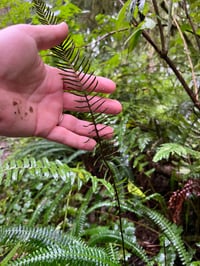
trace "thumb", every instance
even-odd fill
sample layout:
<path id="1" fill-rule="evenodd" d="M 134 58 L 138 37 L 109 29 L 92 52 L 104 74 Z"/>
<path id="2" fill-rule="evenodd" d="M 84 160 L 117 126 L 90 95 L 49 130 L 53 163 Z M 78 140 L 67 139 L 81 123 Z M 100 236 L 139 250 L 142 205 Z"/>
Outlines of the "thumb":
<path id="1" fill-rule="evenodd" d="M 68 32 L 68 28 L 67 24 L 63 22 L 63 23 L 56 25 L 20 25 L 21 29 L 26 32 L 26 34 L 33 38 L 35 41 L 38 48 L 38 50 L 43 50 L 51 48 L 56 45 L 60 44 L 67 36 Z"/>

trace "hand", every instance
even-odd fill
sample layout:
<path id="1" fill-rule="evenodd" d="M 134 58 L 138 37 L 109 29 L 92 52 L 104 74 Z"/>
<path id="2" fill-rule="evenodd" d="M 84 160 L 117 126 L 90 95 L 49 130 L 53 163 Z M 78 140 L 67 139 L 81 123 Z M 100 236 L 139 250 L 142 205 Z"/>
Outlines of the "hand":
<path id="1" fill-rule="evenodd" d="M 59 69 L 44 64 L 38 53 L 39 50 L 48 49 L 62 42 L 66 38 L 68 31 L 68 26 L 64 23 L 57 25 L 42 26 L 22 25 L 11 26 L 0 31 L 0 128 L 0 134 L 6 136 L 20 137 L 37 136 L 65 144 L 78 149 L 92 150 L 96 143 L 94 139 L 95 133 L 91 130 L 91 126 L 89 122 L 80 120 L 73 116 L 68 114 L 62 115 L 63 111 L 81 111 L 76 106 L 76 101 L 78 96 L 75 96 L 69 92 L 66 92 L 67 86 L 62 80 Z M 111 93 L 115 90 L 115 85 L 111 80 L 101 77 L 97 77 L 98 81 L 98 85 L 95 90 L 100 92 Z M 117 100 L 105 99 L 104 108 L 99 112 L 104 112 L 105 108 L 107 113 L 116 114 L 121 111 L 121 105 Z M 111 127 L 105 127 L 102 125 L 98 125 L 102 136 L 111 136 L 113 131 Z M 82 111 L 87 112 L 87 107 Z"/>

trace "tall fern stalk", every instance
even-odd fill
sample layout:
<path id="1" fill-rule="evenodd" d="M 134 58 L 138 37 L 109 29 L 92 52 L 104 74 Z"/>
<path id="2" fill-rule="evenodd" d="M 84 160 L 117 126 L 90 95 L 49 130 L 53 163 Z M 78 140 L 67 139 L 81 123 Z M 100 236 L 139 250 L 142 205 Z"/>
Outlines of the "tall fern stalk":
<path id="1" fill-rule="evenodd" d="M 99 94 L 94 92 L 98 84 L 97 78 L 92 74 L 94 73 L 89 73 L 90 67 L 90 62 L 87 58 L 80 55 L 80 51 L 76 48 L 74 42 L 69 35 L 60 45 L 56 46 L 51 49 L 56 60 L 56 67 L 62 70 L 62 77 L 64 82 L 67 83 L 68 87 L 72 93 L 80 97 L 81 100 L 77 101 L 77 105 L 85 103 L 84 109 L 86 106 L 89 111 L 90 118 L 91 122 L 89 126 L 94 126 L 93 132 L 95 132 L 101 161 L 106 170 L 106 176 L 112 180 L 115 192 L 115 196 L 117 203 L 117 208 L 119 219 L 119 223 L 121 236 L 123 255 L 123 264 L 125 264 L 125 252 L 123 231 L 122 224 L 121 205 L 117 186 L 113 172 L 107 160 L 107 155 L 104 147 L 103 142 L 100 136 L 100 131 L 97 127 L 98 121 L 101 114 L 99 111 L 104 105 L 104 100 L 101 98 L 92 103 L 94 97 Z M 50 10 L 42 0 L 32 0 L 35 7 L 41 23 L 46 25 L 53 24 L 57 24 L 57 18 Z M 106 111 L 106 108 L 103 110 Z"/>

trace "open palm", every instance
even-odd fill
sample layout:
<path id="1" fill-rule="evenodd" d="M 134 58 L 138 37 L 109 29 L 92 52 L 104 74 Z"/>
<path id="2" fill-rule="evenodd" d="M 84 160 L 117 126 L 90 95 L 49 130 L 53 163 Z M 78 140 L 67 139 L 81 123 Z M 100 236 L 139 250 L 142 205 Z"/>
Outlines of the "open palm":
<path id="1" fill-rule="evenodd" d="M 0 134 L 8 136 L 38 136 L 42 137 L 81 149 L 89 150 L 93 149 L 96 143 L 93 137 L 95 137 L 94 131 L 87 126 L 92 127 L 89 122 L 80 120 L 73 116 L 68 114 L 62 115 L 63 111 L 78 111 L 76 105 L 77 97 L 67 91 L 67 84 L 64 84 L 58 69 L 44 64 L 38 53 L 38 50 L 47 49 L 59 44 L 67 35 L 68 29 L 66 23 L 59 24 L 61 25 L 42 26 L 20 25 L 12 26 L 0 31 L 0 90 L 1 94 L 0 105 Z M 115 84 L 110 80 L 102 77 L 98 77 L 98 84 L 96 91 L 111 93 L 115 90 Z M 105 99 L 104 109 L 98 111 L 102 112 L 106 109 L 107 113 L 118 114 L 121 110 L 121 105 L 117 100 Z M 102 135 L 112 135 L 112 128 L 99 125 L 103 130 L 100 131 Z M 81 110 L 87 112 L 87 108 Z"/>

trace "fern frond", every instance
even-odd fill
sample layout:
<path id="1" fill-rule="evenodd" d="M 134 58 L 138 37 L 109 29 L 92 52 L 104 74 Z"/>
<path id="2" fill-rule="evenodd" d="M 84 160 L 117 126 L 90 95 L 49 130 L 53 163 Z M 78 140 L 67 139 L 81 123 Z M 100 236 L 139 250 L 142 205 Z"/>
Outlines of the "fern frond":
<path id="1" fill-rule="evenodd" d="M 181 231 L 182 231 L 180 227 L 177 227 L 177 225 L 172 223 L 168 220 L 161 214 L 157 212 L 142 205 L 141 204 L 141 208 L 145 216 L 150 218 L 162 231 L 166 236 L 168 239 L 172 244 L 176 250 L 182 262 L 182 265 L 189 265 L 191 258 L 190 254 L 188 253 L 184 245 L 184 243 L 182 239 L 181 238 Z"/>
<path id="2" fill-rule="evenodd" d="M 50 7 L 46 6 L 47 5 L 43 2 L 39 0 L 34 0 L 33 2 L 36 7 L 38 7 L 37 11 L 39 16 L 39 19 L 41 23 L 46 25 L 53 24 L 57 24 L 58 22 L 57 23 L 57 18 L 53 15 L 51 10 Z"/>
<path id="3" fill-rule="evenodd" d="M 187 250 L 186 249 L 183 241 L 181 237 L 181 228 L 177 226 L 178 225 L 172 223 L 161 214 L 143 205 L 142 205 L 140 201 L 137 202 L 139 203 L 132 202 L 128 202 L 125 204 L 121 203 L 121 208 L 126 211 L 132 212 L 141 217 L 147 217 L 155 223 L 162 231 L 162 232 L 172 244 L 174 248 L 179 256 L 182 262 L 182 265 L 186 265 L 186 266 L 190 265 L 191 257 Z M 96 204 L 89 209 L 88 212 L 89 213 L 95 210 L 104 206 L 109 207 L 114 207 L 116 206 L 116 202 L 112 202 L 106 201 L 105 202 L 101 202 L 97 204 Z M 100 241 L 102 235 L 102 240 L 105 236 L 105 239 L 102 241 L 106 241 L 107 236 L 109 240 L 109 234 L 105 235 L 104 235 L 102 231 L 99 241 Z M 126 235 L 124 235 L 124 239 L 125 247 L 128 243 L 126 241 Z M 92 243 L 95 243 L 96 239 L 92 239 Z M 115 236 L 115 232 L 112 236 L 114 241 Z"/>
<path id="4" fill-rule="evenodd" d="M 17 160 L 13 159 L 6 162 L 1 166 L 0 173 L 0 184 L 4 183 L 8 187 L 12 181 L 13 182 L 17 180 L 19 180 L 23 177 L 25 173 L 36 177 L 37 176 L 44 176 L 47 178 L 52 177 L 56 179 L 60 178 L 64 181 L 66 181 L 71 182 L 71 186 L 72 185 L 77 176 L 81 175 L 85 177 L 85 179 L 87 179 L 91 176 L 88 172 L 83 169 L 71 168 L 67 165 L 63 163 L 59 160 L 53 161 L 49 161 L 46 157 L 41 160 L 37 160 L 32 157 L 28 157 L 30 158 L 24 158 L 20 160 Z"/>
<path id="5" fill-rule="evenodd" d="M 50 205 L 47 198 L 46 197 L 42 199 L 37 206 L 28 222 L 28 223 L 29 226 L 33 226 L 40 217 L 41 213 L 47 208 L 49 209 L 50 208 L 49 205 Z"/>
<path id="6" fill-rule="evenodd" d="M 93 192 L 92 188 L 90 188 L 85 196 L 85 201 L 84 201 L 79 209 L 78 214 L 76 217 L 75 222 L 74 220 L 72 231 L 72 235 L 79 237 L 83 231 L 83 227 L 86 219 L 86 211 L 88 207 L 89 203 L 89 202 L 91 199 Z"/>
<path id="7" fill-rule="evenodd" d="M 89 265 L 96 265 L 115 266 L 120 265 L 116 262 L 111 260 L 106 252 L 102 249 L 98 248 L 94 248 L 88 247 L 85 243 L 80 240 L 76 238 L 53 229 L 41 228 L 32 228 L 21 226 L 17 227 L 0 227 L 1 243 L 7 244 L 18 243 L 19 241 L 23 244 L 25 253 L 28 252 L 28 255 L 24 255 L 20 258 L 12 262 L 8 265 L 65 265 L 69 262 L 69 265 Z M 31 246 L 35 246 L 34 251 L 30 252 L 30 249 L 27 248 Z"/>
<path id="8" fill-rule="evenodd" d="M 58 143 L 44 139 L 38 138 L 32 138 L 25 141 L 23 138 L 23 143 L 20 143 L 19 148 L 17 146 L 17 148 L 9 158 L 15 158 L 22 159 L 22 158 L 31 156 L 38 160 L 43 158 L 46 157 L 50 160 L 54 158 L 62 158 L 62 161 L 64 161 L 67 163 L 71 161 L 69 157 L 73 155 L 75 157 L 80 155 L 84 153 L 85 152 L 81 150 L 75 151 L 71 148 L 68 146 Z"/>
<path id="9" fill-rule="evenodd" d="M 119 232 L 114 230 L 107 230 L 103 229 L 101 232 L 100 230 L 98 234 L 93 234 L 91 238 L 88 243 L 89 243 L 90 246 L 93 246 L 100 243 L 110 243 L 121 244 L 121 236 Z M 149 260 L 144 249 L 135 242 L 134 243 L 133 238 L 130 237 L 125 234 L 124 235 L 124 245 L 126 249 L 130 251 L 143 261 L 148 265 L 152 265 L 152 264 Z"/>
<path id="10" fill-rule="evenodd" d="M 109 258 L 113 261 L 117 261 L 115 262 L 119 261 L 119 258 L 118 249 L 115 244 L 111 243 L 109 243 L 108 248 L 107 246 L 106 251 L 109 256 Z"/>
<path id="11" fill-rule="evenodd" d="M 75 245 L 77 246 L 85 244 L 80 240 L 77 238 L 73 237 L 69 235 L 62 234 L 62 232 L 54 229 L 52 228 L 46 228 L 22 226 L 1 226 L 0 229 L 0 233 L 1 237 L 0 242 L 5 244 L 6 243 L 15 243 L 19 241 L 22 243 L 26 243 L 31 240 L 32 244 L 35 243 L 35 246 L 45 247 L 55 245 L 59 243 L 62 246 L 71 245 L 71 246 Z"/>
<path id="12" fill-rule="evenodd" d="M 53 216 L 54 214 L 55 216 L 56 209 L 59 203 L 64 196 L 68 193 L 70 189 L 68 185 L 66 184 L 67 185 L 63 185 L 63 186 L 56 195 L 54 200 L 49 205 L 47 210 L 44 215 L 44 224 L 48 224 L 52 218 Z"/>
<path id="13" fill-rule="evenodd" d="M 21 259 L 19 259 L 9 265 L 16 266 L 24 266 L 28 265 L 33 266 L 44 265 L 42 266 L 50 265 L 55 266 L 53 265 L 66 266 L 64 265 L 82 266 L 86 265 L 91 266 L 119 266 L 119 263 L 110 260 L 107 254 L 99 248 L 81 247 L 69 246 L 66 248 L 62 248 L 59 246 L 55 245 L 47 248 L 46 249 L 42 248 L 38 249 L 34 253 L 27 256 Z"/>
<path id="14" fill-rule="evenodd" d="M 97 128 L 97 119 L 95 113 L 99 113 L 103 108 L 104 102 L 103 98 L 98 98 L 94 100 L 94 97 L 98 95 L 94 92 L 98 84 L 98 80 L 94 74 L 90 72 L 90 60 L 86 57 L 81 55 L 81 51 L 76 47 L 71 36 L 68 36 L 61 44 L 54 47 L 51 50 L 56 61 L 56 66 L 61 70 L 61 74 L 63 81 L 67 84 L 68 90 L 69 90 L 76 95 L 78 95 L 80 98 L 77 103 L 77 108 L 80 108 L 80 113 L 82 108 L 87 108 L 90 115 L 91 122 L 94 126 L 96 135 L 99 143 L 100 141 L 100 136 L 99 131 Z M 33 2 L 40 20 L 44 24 L 53 24 L 57 23 L 56 17 L 45 4 L 42 0 L 33 0 Z M 79 106 L 81 101 L 81 108 Z"/>
<path id="15" fill-rule="evenodd" d="M 93 131 L 98 145 L 101 163 L 105 169 L 107 176 L 113 180 L 114 187 L 116 199 L 118 203 L 118 209 L 117 207 L 120 222 L 121 224 L 120 205 L 119 197 L 117 187 L 115 183 L 114 175 L 107 161 L 107 158 L 104 156 L 105 152 L 100 130 L 98 130 L 99 117 L 101 117 L 102 109 L 106 114 L 106 106 L 104 109 L 104 104 L 105 102 L 103 98 L 93 98 L 97 96 L 95 90 L 98 85 L 98 81 L 94 74 L 90 72 L 90 60 L 87 58 L 81 55 L 81 51 L 77 49 L 70 35 L 61 44 L 52 48 L 51 51 L 52 51 L 56 61 L 56 65 L 61 71 L 61 75 L 63 80 L 67 85 L 68 89 L 72 93 L 79 96 L 79 99 L 77 103 L 77 106 L 81 112 L 83 108 L 87 108 L 89 116 L 89 120 L 93 126 Z M 33 0 L 34 5 L 42 23 L 47 24 L 54 24 L 56 20 L 53 13 L 52 14 L 47 6 L 45 10 L 44 2 L 41 0 Z M 123 240 L 122 227 L 120 227 L 122 240 Z M 89 133 L 91 129 L 88 127 Z M 125 253 L 124 255 L 124 262 L 125 260 Z M 79 108 L 79 104 L 81 107 Z"/>
<path id="16" fill-rule="evenodd" d="M 170 155 L 177 155 L 180 157 L 185 157 L 189 155 L 193 156 L 194 158 L 199 159 L 200 157 L 200 152 L 193 150 L 187 147 L 177 143 L 165 143 L 161 145 L 161 146 L 158 150 L 153 159 L 154 162 L 157 162 L 163 159 L 169 160 Z"/>
<path id="17" fill-rule="evenodd" d="M 149 208 L 145 206 L 138 201 L 138 203 L 133 202 L 129 202 L 125 204 L 121 204 L 122 209 L 132 212 L 141 217 L 147 217 L 157 225 L 162 231 L 162 232 L 172 244 L 174 248 L 179 256 L 181 260 L 182 264 L 187 266 L 190 265 L 191 259 L 191 257 L 189 253 L 186 249 L 183 241 L 181 237 L 182 229 L 175 224 L 170 222 L 170 221 L 161 214 L 156 211 Z"/>

